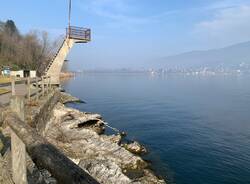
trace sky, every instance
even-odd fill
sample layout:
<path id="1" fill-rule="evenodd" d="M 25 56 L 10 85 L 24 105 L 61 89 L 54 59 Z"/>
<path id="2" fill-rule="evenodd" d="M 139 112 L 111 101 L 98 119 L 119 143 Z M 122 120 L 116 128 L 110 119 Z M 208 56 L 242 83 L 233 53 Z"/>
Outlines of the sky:
<path id="1" fill-rule="evenodd" d="M 69 56 L 70 63 L 69 63 L 71 70 L 117 68 L 142 68 L 146 67 L 148 62 L 152 62 L 164 57 L 194 50 L 203 50 L 223 47 L 241 42 L 250 41 L 250 0 L 72 0 L 72 25 L 90 28 L 92 29 L 92 39 L 91 43 L 76 45 L 73 49 Z M 68 0 L 27 0 L 23 1 L 17 0 L 2 1 L 0 7 L 0 20 L 5 21 L 8 19 L 14 20 L 21 32 L 25 34 L 31 30 L 44 30 L 49 32 L 51 39 L 55 39 L 65 34 L 65 28 L 68 23 Z"/>

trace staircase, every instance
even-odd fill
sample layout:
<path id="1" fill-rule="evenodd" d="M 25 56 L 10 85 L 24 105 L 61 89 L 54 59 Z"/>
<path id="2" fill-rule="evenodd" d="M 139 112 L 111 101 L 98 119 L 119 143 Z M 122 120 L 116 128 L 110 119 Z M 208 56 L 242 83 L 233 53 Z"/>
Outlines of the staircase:
<path id="1" fill-rule="evenodd" d="M 90 42 L 91 38 L 91 33 L 90 29 L 83 28 L 79 27 L 75 27 L 71 26 L 72 27 L 67 28 L 66 32 L 67 34 L 65 35 L 67 35 L 63 42 L 61 46 L 58 50 L 54 57 L 48 65 L 45 71 L 45 75 L 50 76 L 51 78 L 51 83 L 54 84 L 60 84 L 60 82 L 59 77 L 65 60 L 70 50 L 74 45 L 76 43 L 85 43 Z"/>
<path id="2" fill-rule="evenodd" d="M 59 52 L 62 48 L 66 39 L 64 37 L 64 39 L 59 49 L 58 49 L 56 53 L 52 59 L 49 63 L 45 70 L 46 75 L 51 66 L 56 57 L 58 56 Z"/>

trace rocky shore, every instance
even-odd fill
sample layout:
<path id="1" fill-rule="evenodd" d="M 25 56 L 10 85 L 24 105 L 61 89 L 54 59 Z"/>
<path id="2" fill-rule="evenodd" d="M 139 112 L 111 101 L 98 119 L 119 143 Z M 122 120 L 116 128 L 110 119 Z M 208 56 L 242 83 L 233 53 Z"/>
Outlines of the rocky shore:
<path id="1" fill-rule="evenodd" d="M 47 118 L 45 126 L 36 126 L 41 127 L 36 130 L 49 142 L 54 145 L 70 159 L 88 173 L 100 183 L 105 184 L 165 184 L 166 182 L 158 177 L 156 175 L 150 168 L 150 164 L 143 160 L 141 155 L 148 153 L 147 152 L 146 148 L 136 141 L 125 141 L 125 133 L 109 126 L 107 122 L 104 121 L 101 115 L 93 113 L 81 112 L 72 108 L 66 107 L 65 104 L 72 102 L 82 102 L 82 101 L 66 93 L 62 92 L 61 91 L 59 100 L 53 109 L 49 110 L 50 117 Z M 0 165 L 2 169 L 0 173 L 0 183 L 12 183 L 10 182 L 3 182 L 10 178 L 11 172 L 11 161 L 9 131 L 0 129 Z M 27 161 L 28 177 L 29 183 L 56 184 L 56 180 L 52 177 L 48 171 L 38 169 L 29 157 L 27 157 Z M 110 128 L 114 130 L 114 135 L 109 135 L 105 134 L 106 128 Z M 28 110 L 33 115 L 38 114 L 43 111 L 36 108 L 32 107 L 36 111 Z M 33 118 L 25 117 L 28 122 L 28 120 Z"/>
<path id="2" fill-rule="evenodd" d="M 149 168 L 149 164 L 140 157 L 141 154 L 145 154 L 147 152 L 146 148 L 141 145 L 137 142 L 128 143 L 121 141 L 125 135 L 123 132 L 112 135 L 106 135 L 105 130 L 108 125 L 102 118 L 101 115 L 97 114 L 82 112 L 75 109 L 66 107 L 63 103 L 71 101 L 80 101 L 75 98 L 63 93 L 61 101 L 62 103 L 58 103 L 53 110 L 52 115 L 43 132 L 43 136 L 51 143 L 58 147 L 61 151 L 93 177 L 103 184 L 148 184 L 162 184 L 167 183 L 163 180 L 158 178 Z"/>

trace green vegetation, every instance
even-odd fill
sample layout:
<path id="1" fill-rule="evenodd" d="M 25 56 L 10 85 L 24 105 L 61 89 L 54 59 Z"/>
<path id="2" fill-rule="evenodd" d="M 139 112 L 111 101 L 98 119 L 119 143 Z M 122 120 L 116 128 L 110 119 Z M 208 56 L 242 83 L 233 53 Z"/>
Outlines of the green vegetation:
<path id="1" fill-rule="evenodd" d="M 15 24 L 13 20 L 8 20 L 5 22 L 0 22 L 0 68 L 3 66 L 10 66 L 12 70 L 26 69 L 29 70 L 37 70 L 39 74 L 44 70 L 48 62 L 52 57 L 57 46 L 56 42 L 52 43 L 49 39 L 47 33 L 45 32 L 32 31 L 26 34 L 21 34 Z"/>

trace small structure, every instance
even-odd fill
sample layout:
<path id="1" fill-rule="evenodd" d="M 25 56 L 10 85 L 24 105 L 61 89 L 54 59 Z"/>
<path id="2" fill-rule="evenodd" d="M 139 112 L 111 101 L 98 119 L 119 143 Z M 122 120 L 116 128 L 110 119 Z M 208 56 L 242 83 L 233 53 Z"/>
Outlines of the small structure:
<path id="1" fill-rule="evenodd" d="M 21 78 L 28 77 L 35 78 L 36 76 L 36 71 L 32 70 L 21 70 L 17 71 L 10 71 L 10 76 L 20 77 Z"/>
<path id="2" fill-rule="evenodd" d="M 50 76 L 51 76 L 52 83 L 53 85 L 57 85 L 60 84 L 60 74 L 62 70 L 63 66 L 64 63 L 67 56 L 74 44 L 85 43 L 87 43 L 91 41 L 91 30 L 87 28 L 76 27 L 70 26 L 70 27 L 66 29 L 66 37 L 64 41 L 54 57 L 48 65 L 45 71 L 45 75 Z"/>
<path id="3" fill-rule="evenodd" d="M 3 66 L 1 70 L 1 74 L 4 76 L 9 76 L 10 74 L 10 67 L 8 66 Z"/>

